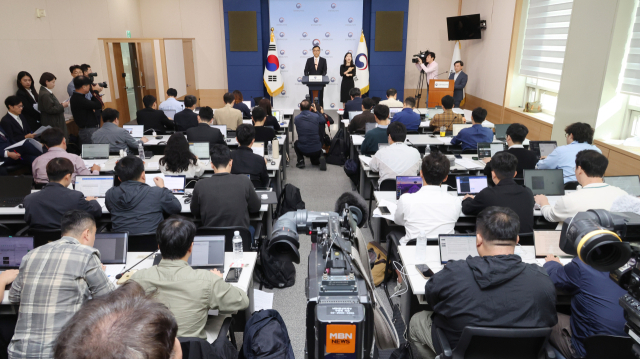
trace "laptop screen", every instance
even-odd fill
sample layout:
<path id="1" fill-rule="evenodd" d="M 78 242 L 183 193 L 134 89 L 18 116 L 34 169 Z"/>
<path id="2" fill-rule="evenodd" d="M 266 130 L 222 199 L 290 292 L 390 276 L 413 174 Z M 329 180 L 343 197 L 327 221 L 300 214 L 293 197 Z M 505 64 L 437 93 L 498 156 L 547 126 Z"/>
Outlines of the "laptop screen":
<path id="1" fill-rule="evenodd" d="M 245 105 L 251 109 L 251 101 L 242 101 Z"/>
<path id="2" fill-rule="evenodd" d="M 0 237 L 0 269 L 15 269 L 19 268 L 23 257 L 30 251 L 34 249 L 34 242 L 33 237 Z"/>
<path id="3" fill-rule="evenodd" d="M 451 260 L 464 260 L 469 256 L 478 256 L 476 244 L 476 235 L 457 235 L 439 235 L 439 243 L 441 258 L 441 263 L 446 263 Z"/>
<path id="4" fill-rule="evenodd" d="M 390 113 L 397 113 L 403 110 L 403 108 L 401 107 L 392 107 L 394 108 L 390 108 Z"/>
<path id="5" fill-rule="evenodd" d="M 613 186 L 618 187 L 622 189 L 628 193 L 634 196 L 640 196 L 640 176 L 636 175 L 631 175 L 627 176 L 614 176 L 604 177 L 604 182 Z"/>
<path id="6" fill-rule="evenodd" d="M 94 248 L 98 249 L 100 253 L 100 259 L 103 264 L 126 264 L 126 256 L 128 248 L 128 233 L 124 232 L 125 233 L 96 233 L 95 237 Z"/>
<path id="7" fill-rule="evenodd" d="M 172 119 L 174 118 L 176 114 L 176 110 L 163 110 L 164 113 L 168 118 Z"/>
<path id="8" fill-rule="evenodd" d="M 561 196 L 565 194 L 564 188 L 563 169 L 533 170 L 523 169 L 524 186 L 531 189 L 534 195 L 541 194 L 549 196 Z"/>
<path id="9" fill-rule="evenodd" d="M 82 159 L 109 159 L 109 144 L 82 144 L 82 153 L 81 155 Z"/>
<path id="10" fill-rule="evenodd" d="M 75 190 L 83 193 L 85 197 L 105 197 L 106 193 L 114 184 L 114 180 L 113 176 L 76 176 L 75 185 Z"/>
<path id="11" fill-rule="evenodd" d="M 225 125 L 210 125 L 210 127 L 215 128 L 217 128 L 222 134 L 224 139 L 226 139 L 227 135 L 227 126 Z M 249 121 L 251 121 L 250 119 Z"/>
<path id="12" fill-rule="evenodd" d="M 496 124 L 495 127 L 495 137 L 498 139 L 504 139 L 506 138 L 506 134 L 507 128 L 512 124 Z"/>
<path id="13" fill-rule="evenodd" d="M 488 186 L 487 177 L 485 176 L 456 176 L 457 191 L 458 195 L 476 194 Z"/>
<path id="14" fill-rule="evenodd" d="M 534 231 L 534 238 L 536 257 L 545 257 L 550 254 L 560 257 L 571 257 L 561 250 L 559 246 L 560 239 L 562 231 L 548 230 L 546 231 Z"/>
<path id="15" fill-rule="evenodd" d="M 264 157 L 265 144 L 264 142 L 254 142 L 251 148 L 254 153 L 255 154 L 259 155 L 262 157 Z"/>
<path id="16" fill-rule="evenodd" d="M 530 149 L 531 150 L 535 152 L 538 156 L 539 157 L 545 157 L 552 153 L 553 151 L 557 146 L 557 142 L 555 141 L 530 141 L 529 145 Z"/>
<path id="17" fill-rule="evenodd" d="M 272 112 L 272 116 L 274 116 L 279 122 L 280 120 L 280 111 L 278 110 L 273 110 Z"/>
<path id="18" fill-rule="evenodd" d="M 193 244 L 193 251 L 191 256 L 187 262 L 193 267 L 224 267 L 225 249 L 225 236 L 195 236 Z"/>
<path id="19" fill-rule="evenodd" d="M 349 115 L 349 120 L 351 120 L 356 116 L 362 113 L 364 111 L 352 111 L 348 113 Z"/>
<path id="20" fill-rule="evenodd" d="M 198 159 L 209 159 L 210 155 L 209 142 L 190 142 L 189 144 L 189 148 L 192 153 L 198 157 Z"/>
<path id="21" fill-rule="evenodd" d="M 23 197 L 23 198 L 31 193 L 31 191 L 33 180 L 33 176 L 0 176 L 0 199 Z M 16 207 L 18 204 L 16 202 Z"/>
<path id="22" fill-rule="evenodd" d="M 365 126 L 365 134 L 372 130 L 373 129 L 377 127 L 377 123 L 366 123 Z"/>
<path id="23" fill-rule="evenodd" d="M 396 199 L 399 199 L 402 194 L 409 193 L 414 193 L 420 190 L 423 184 L 421 177 L 417 176 L 396 176 Z"/>
<path id="24" fill-rule="evenodd" d="M 159 177 L 164 180 L 164 186 L 175 194 L 184 194 L 185 190 L 186 176 L 182 175 L 166 175 L 159 173 L 154 174 L 146 174 L 146 184 L 150 186 L 156 186 L 153 180 L 154 178 Z"/>
<path id="25" fill-rule="evenodd" d="M 459 132 L 463 129 L 468 128 L 472 126 L 472 124 L 453 124 L 452 127 L 452 134 L 453 136 L 457 136 Z"/>
<path id="26" fill-rule="evenodd" d="M 144 126 L 142 125 L 125 125 L 124 124 L 123 129 L 127 130 L 131 135 L 132 137 L 137 138 L 142 138 L 144 135 Z"/>
<path id="27" fill-rule="evenodd" d="M 477 146 L 478 156 L 480 160 L 487 157 L 492 157 L 498 152 L 506 150 L 506 144 L 502 143 L 478 143 Z"/>
<path id="28" fill-rule="evenodd" d="M 431 109 L 427 109 L 427 113 L 429 118 L 433 118 L 435 115 L 444 113 L 444 109 L 440 108 L 429 108 Z"/>

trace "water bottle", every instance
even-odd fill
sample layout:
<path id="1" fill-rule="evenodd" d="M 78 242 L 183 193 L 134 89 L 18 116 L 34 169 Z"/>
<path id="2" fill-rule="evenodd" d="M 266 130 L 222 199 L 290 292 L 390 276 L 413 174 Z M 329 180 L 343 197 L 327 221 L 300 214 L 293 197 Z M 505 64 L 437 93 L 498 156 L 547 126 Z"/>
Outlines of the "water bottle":
<path id="1" fill-rule="evenodd" d="M 446 125 L 445 127 L 444 125 L 440 127 L 440 137 L 445 137 L 446 133 Z"/>
<path id="2" fill-rule="evenodd" d="M 145 159 L 144 150 L 142 142 L 139 142 L 138 146 L 139 156 L 142 161 L 146 160 Z"/>
<path id="3" fill-rule="evenodd" d="M 274 159 L 278 159 L 279 157 L 279 141 L 277 135 L 272 141 L 271 143 L 272 147 L 272 158 Z"/>
<path id="4" fill-rule="evenodd" d="M 239 233 L 239 231 L 234 231 L 234 235 L 232 240 L 234 257 L 234 263 L 238 265 L 242 264 L 243 256 L 243 244 L 242 239 Z"/>
<path id="5" fill-rule="evenodd" d="M 426 235 L 424 231 L 421 231 L 417 239 L 415 253 L 415 262 L 419 264 L 425 263 L 426 261 L 426 253 L 427 239 Z"/>
<path id="6" fill-rule="evenodd" d="M 269 159 L 273 158 L 273 149 L 272 145 L 273 141 L 269 142 L 271 143 L 266 143 L 267 149 L 267 154 Z"/>

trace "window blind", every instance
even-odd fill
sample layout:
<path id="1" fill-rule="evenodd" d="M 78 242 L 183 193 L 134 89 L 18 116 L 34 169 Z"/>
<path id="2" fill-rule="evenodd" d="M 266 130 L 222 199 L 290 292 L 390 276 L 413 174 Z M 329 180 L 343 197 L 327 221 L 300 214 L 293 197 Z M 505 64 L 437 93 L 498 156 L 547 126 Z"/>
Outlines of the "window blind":
<path id="1" fill-rule="evenodd" d="M 573 0 L 530 0 L 527 15 L 520 69 L 520 74 L 532 77 L 560 81 L 571 15 Z"/>
<path id="2" fill-rule="evenodd" d="M 632 30 L 631 38 L 629 44 L 628 54 L 627 54 L 621 89 L 622 92 L 628 93 L 636 95 L 640 95 L 640 4 L 637 10 L 635 19 Z"/>

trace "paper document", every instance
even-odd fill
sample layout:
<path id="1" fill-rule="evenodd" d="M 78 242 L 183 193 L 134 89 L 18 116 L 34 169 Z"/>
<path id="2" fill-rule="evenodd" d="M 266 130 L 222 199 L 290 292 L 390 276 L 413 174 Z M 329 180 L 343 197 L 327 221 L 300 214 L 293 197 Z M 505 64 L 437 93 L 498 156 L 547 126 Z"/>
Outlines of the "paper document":
<path id="1" fill-rule="evenodd" d="M 263 310 L 272 309 L 273 303 L 274 293 L 270 293 L 256 289 L 254 289 L 254 310 L 256 311 Z"/>
<path id="2" fill-rule="evenodd" d="M 378 206 L 373 212 L 373 217 L 384 218 L 393 221 L 394 219 L 395 213 L 397 209 L 397 205 L 395 202 L 391 202 L 386 200 L 380 200 L 378 204 Z M 380 209 L 380 207 L 385 207 L 389 210 L 390 214 L 385 214 L 383 215 Z"/>
<path id="3" fill-rule="evenodd" d="M 469 169 L 474 169 L 481 168 L 481 167 L 476 161 L 466 158 L 461 158 L 463 159 L 456 158 L 455 161 L 455 165 L 461 166 L 466 168 Z"/>
<path id="4" fill-rule="evenodd" d="M 364 156 L 360 156 L 360 160 L 365 164 L 368 166 L 370 166 L 370 163 L 372 159 L 372 157 Z"/>
<path id="5" fill-rule="evenodd" d="M 25 139 L 10 146 L 5 148 L 5 150 L 8 150 L 21 147 L 27 142 L 31 144 L 35 149 L 42 153 L 43 152 L 42 145 L 42 144 L 37 141 L 33 139 Z"/>
<path id="6" fill-rule="evenodd" d="M 464 115 L 466 122 L 471 122 L 472 115 L 472 111 L 470 110 L 465 110 L 467 109 L 463 110 Z"/>
<path id="7" fill-rule="evenodd" d="M 41 126 L 39 129 L 32 133 L 36 136 L 40 136 L 39 135 L 46 130 L 51 128 L 51 126 Z"/>

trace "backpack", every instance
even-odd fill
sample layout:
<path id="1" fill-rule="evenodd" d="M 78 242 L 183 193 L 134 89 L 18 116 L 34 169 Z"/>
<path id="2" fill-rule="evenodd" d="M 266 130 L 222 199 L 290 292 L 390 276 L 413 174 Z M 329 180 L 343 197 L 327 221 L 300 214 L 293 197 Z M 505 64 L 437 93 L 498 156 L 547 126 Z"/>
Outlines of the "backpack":
<path id="1" fill-rule="evenodd" d="M 373 242 L 369 242 L 367 246 L 369 258 L 369 262 L 371 269 L 373 280 L 375 286 L 379 286 L 383 281 L 385 277 L 386 264 L 387 260 L 387 254 L 386 250 L 381 247 L 378 243 Z"/>
<path id="2" fill-rule="evenodd" d="M 291 211 L 296 211 L 299 209 L 305 209 L 305 202 L 302 200 L 299 188 L 296 187 L 290 184 L 286 184 L 281 194 L 279 199 L 278 204 L 276 211 L 276 216 L 279 217 Z"/>
<path id="3" fill-rule="evenodd" d="M 331 141 L 330 147 L 326 157 L 326 162 L 329 164 L 340 165 L 344 165 L 346 160 L 348 156 L 348 147 L 345 142 L 344 135 L 344 129 L 340 129 Z"/>
<path id="4" fill-rule="evenodd" d="M 351 180 L 356 186 L 358 186 L 360 181 L 359 160 L 349 159 L 344 163 L 344 166 L 343 168 L 345 173 Z"/>
<path id="5" fill-rule="evenodd" d="M 259 270 L 255 271 L 258 279 L 263 286 L 269 289 L 276 288 L 284 288 L 293 286 L 295 284 L 296 274 L 296 269 L 291 258 L 285 255 L 273 255 L 268 249 L 270 240 L 263 240 L 259 253 L 260 263 Z"/>
<path id="6" fill-rule="evenodd" d="M 240 354 L 240 358 L 251 359 L 271 358 L 288 359 L 295 359 L 294 354 L 286 326 L 279 313 L 274 309 L 255 311 L 245 325 L 242 348 Z"/>
<path id="7" fill-rule="evenodd" d="M 417 359 L 419 354 L 416 349 L 414 344 L 408 342 L 403 343 L 398 349 L 394 350 L 389 357 L 389 359 Z"/>

